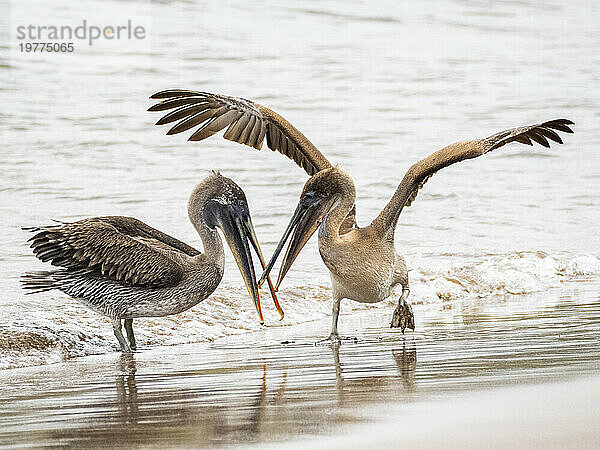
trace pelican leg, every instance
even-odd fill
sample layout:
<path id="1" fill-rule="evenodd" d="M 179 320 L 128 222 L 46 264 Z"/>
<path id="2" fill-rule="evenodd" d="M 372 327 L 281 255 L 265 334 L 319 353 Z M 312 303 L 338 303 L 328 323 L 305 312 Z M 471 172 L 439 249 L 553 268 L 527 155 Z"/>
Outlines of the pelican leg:
<path id="1" fill-rule="evenodd" d="M 409 328 L 413 331 L 415 327 L 414 322 L 414 316 L 411 305 L 406 300 L 410 292 L 409 288 L 406 285 L 403 289 L 402 294 L 398 302 L 398 304 L 393 314 L 391 323 L 390 327 L 395 328 L 400 327 L 403 334 L 406 328 Z"/>
<path id="2" fill-rule="evenodd" d="M 113 329 L 115 336 L 120 344 L 121 350 L 124 353 L 131 353 L 131 349 L 125 339 L 122 333 L 121 328 L 121 320 L 119 319 L 112 319 L 112 323 Z"/>
<path id="3" fill-rule="evenodd" d="M 337 328 L 338 319 L 339 315 L 341 299 L 333 298 L 332 319 L 332 330 L 330 334 L 327 338 L 318 342 L 325 342 L 329 341 L 332 343 L 340 343 L 340 337 Z"/>
<path id="4" fill-rule="evenodd" d="M 133 320 L 134 319 L 124 319 L 124 325 L 129 342 L 131 350 L 136 350 L 137 346 L 136 347 L 136 342 L 132 326 Z"/>

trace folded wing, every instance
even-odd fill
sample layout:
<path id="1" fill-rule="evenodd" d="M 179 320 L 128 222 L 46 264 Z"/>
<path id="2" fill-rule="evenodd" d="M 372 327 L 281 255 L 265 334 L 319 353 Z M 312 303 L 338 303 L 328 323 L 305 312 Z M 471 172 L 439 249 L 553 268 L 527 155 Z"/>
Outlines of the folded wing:
<path id="1" fill-rule="evenodd" d="M 29 240 L 34 253 L 42 262 L 49 262 L 53 265 L 75 271 L 95 274 L 133 286 L 158 288 L 172 286 L 178 283 L 183 275 L 183 268 L 174 256 L 178 254 L 193 256 L 200 254 L 197 250 L 133 218 L 117 216 L 84 219 L 76 222 L 25 229 L 37 233 Z"/>

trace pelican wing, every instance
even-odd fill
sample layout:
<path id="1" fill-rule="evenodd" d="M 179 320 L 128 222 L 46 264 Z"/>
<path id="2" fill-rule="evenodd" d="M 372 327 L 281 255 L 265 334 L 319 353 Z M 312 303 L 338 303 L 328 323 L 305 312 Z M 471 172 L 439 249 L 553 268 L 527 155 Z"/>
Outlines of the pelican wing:
<path id="1" fill-rule="evenodd" d="M 393 232 L 402 209 L 406 206 L 410 206 L 416 197 L 418 192 L 432 175 L 441 169 L 461 161 L 478 157 L 512 142 L 519 142 L 530 146 L 536 142 L 548 148 L 550 147 L 549 140 L 562 144 L 562 140 L 556 131 L 560 131 L 568 133 L 574 133 L 569 126 L 574 123 L 567 119 L 557 119 L 538 124 L 506 130 L 493 135 L 487 138 L 454 143 L 434 153 L 413 165 L 405 175 L 391 200 L 371 225 L 384 232 L 389 231 Z"/>
<path id="2" fill-rule="evenodd" d="M 170 111 L 158 121 L 157 125 L 175 123 L 166 134 L 177 134 L 195 128 L 193 134 L 189 137 L 189 141 L 199 141 L 209 137 L 227 127 L 223 137 L 229 140 L 250 146 L 260 150 L 266 136 L 268 148 L 287 156 L 311 176 L 321 170 L 332 167 L 330 163 L 314 145 L 298 130 L 285 119 L 271 109 L 247 99 L 209 93 L 184 90 L 166 90 L 154 94 L 149 98 L 163 100 L 149 108 L 149 111 Z"/>
<path id="3" fill-rule="evenodd" d="M 136 219 L 116 216 L 85 219 L 71 223 L 62 223 L 54 226 L 25 228 L 36 233 L 30 240 L 33 251 L 38 259 L 60 267 L 92 273 L 129 285 L 158 288 L 175 285 L 183 277 L 183 269 L 178 261 L 168 256 L 174 252 L 178 252 L 193 256 L 199 252 L 183 243 L 151 227 Z"/>
<path id="4" fill-rule="evenodd" d="M 177 239 L 152 227 L 137 219 L 131 217 L 119 216 L 106 216 L 94 218 L 95 219 L 109 224 L 115 227 L 118 231 L 136 239 L 147 243 L 148 245 L 170 251 L 177 251 L 193 257 L 199 255 L 200 251 Z"/>

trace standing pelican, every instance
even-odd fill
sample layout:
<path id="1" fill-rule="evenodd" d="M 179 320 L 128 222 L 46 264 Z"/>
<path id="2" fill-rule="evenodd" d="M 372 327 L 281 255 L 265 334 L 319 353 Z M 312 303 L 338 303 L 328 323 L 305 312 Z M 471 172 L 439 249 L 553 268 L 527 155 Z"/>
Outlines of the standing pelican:
<path id="1" fill-rule="evenodd" d="M 408 300 L 409 288 L 408 272 L 404 258 L 395 251 L 394 234 L 397 222 L 403 208 L 410 205 L 427 180 L 438 170 L 464 160 L 478 157 L 511 142 L 533 145 L 532 140 L 549 148 L 548 139 L 561 144 L 561 138 L 554 130 L 571 133 L 570 120 L 557 119 L 535 125 L 510 129 L 482 139 L 455 143 L 440 150 L 413 165 L 406 173 L 392 198 L 375 220 L 368 227 L 358 228 L 355 218 L 355 185 L 347 172 L 332 165 L 305 136 L 282 117 L 270 109 L 249 100 L 207 93 L 181 90 L 169 90 L 155 94 L 151 98 L 164 100 L 150 108 L 151 112 L 174 109 L 159 120 L 157 125 L 180 121 L 169 130 L 168 134 L 178 133 L 200 125 L 188 140 L 201 140 L 227 127 L 224 138 L 260 149 L 266 133 L 268 147 L 290 157 L 311 176 L 304 186 L 295 212 L 259 282 L 265 280 L 289 236 L 293 234 L 280 268 L 276 290 L 302 248 L 315 231 L 319 229 L 319 252 L 331 275 L 333 296 L 332 330 L 328 340 L 339 341 L 337 325 L 341 300 L 345 298 L 364 303 L 380 302 L 390 296 L 395 286 L 402 285 L 402 292 L 392 318 L 391 327 L 414 328 L 414 316 Z"/>
<path id="2" fill-rule="evenodd" d="M 245 195 L 241 188 L 231 180 L 214 172 L 196 186 L 188 201 L 188 214 L 203 243 L 204 253 L 134 218 L 119 216 L 97 217 L 53 226 L 25 228 L 36 233 L 30 240 L 34 253 L 39 260 L 61 267 L 57 270 L 25 273 L 22 278 L 22 286 L 34 293 L 57 289 L 77 299 L 90 308 L 110 318 L 115 335 L 124 353 L 137 348 L 132 325 L 133 318 L 166 316 L 187 310 L 208 297 L 217 288 L 223 276 L 224 264 L 224 247 L 216 228 L 221 230 L 232 252 L 262 323 L 263 319 L 258 288 L 248 241 L 253 245 L 264 269 L 264 262 L 252 223 Z M 282 318 L 283 314 L 272 287 L 273 300 Z M 121 329 L 122 318 L 129 342 L 124 339 Z"/>

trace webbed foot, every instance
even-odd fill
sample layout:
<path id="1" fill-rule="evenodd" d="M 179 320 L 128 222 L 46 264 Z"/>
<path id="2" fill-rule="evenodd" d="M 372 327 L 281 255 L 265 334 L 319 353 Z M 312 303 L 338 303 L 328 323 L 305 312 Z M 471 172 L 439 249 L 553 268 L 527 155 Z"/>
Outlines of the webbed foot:
<path id="1" fill-rule="evenodd" d="M 414 314 L 411 306 L 405 299 L 401 297 L 397 306 L 393 314 L 392 319 L 390 326 L 392 328 L 401 328 L 402 333 L 404 334 L 406 328 L 409 328 L 414 331 L 415 327 L 414 320 Z"/>

